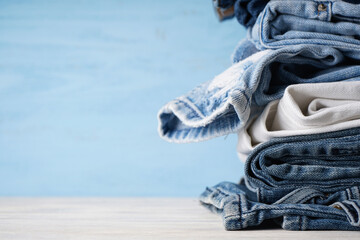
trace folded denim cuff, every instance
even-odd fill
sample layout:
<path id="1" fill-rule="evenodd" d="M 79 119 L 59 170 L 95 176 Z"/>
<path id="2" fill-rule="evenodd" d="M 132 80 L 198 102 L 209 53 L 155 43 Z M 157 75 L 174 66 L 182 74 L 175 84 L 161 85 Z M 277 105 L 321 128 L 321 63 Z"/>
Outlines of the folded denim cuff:
<path id="1" fill-rule="evenodd" d="M 286 87 L 291 84 L 325 82 L 333 82 L 360 79 L 360 68 L 349 65 L 349 61 L 360 59 L 360 50 L 358 56 L 348 56 L 337 49 L 325 46 L 309 45 L 298 45 L 275 50 L 266 50 L 258 52 L 235 64 L 212 80 L 201 85 L 185 95 L 170 102 L 163 107 L 158 114 L 159 126 L 159 135 L 168 141 L 180 143 L 204 141 L 216 137 L 236 132 L 245 125 L 247 121 L 260 113 L 269 102 L 281 98 Z M 328 70 L 337 68 L 335 71 Z"/>
<path id="2" fill-rule="evenodd" d="M 189 93 L 170 102 L 160 109 L 158 116 L 159 124 L 159 135 L 168 141 L 181 143 L 202 141 L 235 132 L 249 119 L 252 91 L 242 79 L 245 75 L 248 79 L 251 72 L 246 73 L 248 69 L 270 52 L 267 50 L 254 54 L 240 62 L 235 64 L 211 81 L 206 82 L 194 89 Z M 267 64 L 262 64 L 257 67 L 263 67 Z M 257 70 L 258 75 L 262 70 Z"/>
<path id="3" fill-rule="evenodd" d="M 353 128 L 345 130 L 328 133 L 306 135 L 290 137 L 276 138 L 255 148 L 246 161 L 245 168 L 245 173 L 247 180 L 253 187 L 269 189 L 283 188 L 294 189 L 306 186 L 326 192 L 331 192 L 340 190 L 351 186 L 360 184 L 360 128 Z"/>
<path id="4" fill-rule="evenodd" d="M 239 188 L 239 185 L 224 182 L 210 188 L 207 188 L 200 197 L 200 203 L 211 211 L 221 215 L 226 230 L 238 230 L 253 226 L 258 226 L 267 220 L 279 220 L 283 228 L 289 230 L 323 230 L 327 229 L 340 230 L 360 230 L 359 225 L 359 220 L 360 210 L 359 206 L 360 200 L 354 199 L 337 202 L 329 206 L 325 205 L 317 204 L 289 203 L 281 203 L 267 204 L 255 201 L 251 201 L 247 198 L 247 194 Z M 300 195 L 298 190 L 289 193 L 287 199 L 291 199 L 293 194 L 298 200 L 301 194 L 305 199 L 308 196 L 318 196 L 317 191 L 310 189 L 300 189 Z"/>

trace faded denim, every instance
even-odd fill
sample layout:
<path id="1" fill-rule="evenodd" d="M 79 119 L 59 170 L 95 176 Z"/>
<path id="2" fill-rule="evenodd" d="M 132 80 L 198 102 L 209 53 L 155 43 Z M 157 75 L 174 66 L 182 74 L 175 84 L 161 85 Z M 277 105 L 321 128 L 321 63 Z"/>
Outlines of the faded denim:
<path id="1" fill-rule="evenodd" d="M 279 138 L 275 138 L 255 148 L 249 156 L 245 164 L 245 173 L 246 179 L 250 187 L 268 189 L 266 190 L 283 189 L 293 190 L 306 186 L 324 192 L 334 192 L 348 187 L 360 185 L 360 128 L 352 128 L 350 129 L 327 133 L 296 136 Z"/>
<path id="2" fill-rule="evenodd" d="M 339 48 L 347 51 L 352 50 L 358 50 L 360 45 L 360 5 L 338 0 L 330 0 L 326 1 L 318 0 L 294 0 L 290 1 L 284 0 L 273 0 L 268 3 L 263 11 L 258 17 L 254 26 L 248 30 L 250 39 L 254 42 L 258 49 L 275 49 L 291 45 L 306 44 L 310 44 L 328 46 Z"/>
<path id="3" fill-rule="evenodd" d="M 247 38 L 244 38 L 239 42 L 231 56 L 231 59 L 232 63 L 236 63 L 241 61 L 254 54 L 255 53 L 259 52 L 254 43 Z"/>
<path id="4" fill-rule="evenodd" d="M 213 212 L 221 215 L 226 230 L 238 230 L 260 225 L 266 221 L 270 220 L 280 225 L 283 229 L 290 230 L 360 230 L 360 197 L 358 186 L 346 189 L 342 191 L 326 194 L 311 188 L 300 188 L 279 197 L 276 202 L 269 204 L 260 202 L 256 199 L 252 199 L 254 194 L 246 186 L 242 180 L 239 185 L 227 182 L 223 182 L 211 188 L 207 188 L 200 197 L 201 204 Z M 343 194 L 344 192 L 352 194 Z"/>
<path id="5" fill-rule="evenodd" d="M 245 125 L 248 120 L 260 113 L 268 102 L 281 98 L 286 87 L 291 84 L 359 80 L 360 74 L 360 65 L 357 64 L 360 59 L 360 51 L 344 52 L 327 46 L 317 45 L 299 45 L 295 46 L 285 47 L 275 50 L 266 50 L 255 53 L 235 64 L 212 80 L 204 83 L 188 93 L 168 103 L 158 113 L 159 125 L 159 133 L 161 137 L 171 142 L 176 142 L 180 143 L 201 141 L 235 132 Z"/>

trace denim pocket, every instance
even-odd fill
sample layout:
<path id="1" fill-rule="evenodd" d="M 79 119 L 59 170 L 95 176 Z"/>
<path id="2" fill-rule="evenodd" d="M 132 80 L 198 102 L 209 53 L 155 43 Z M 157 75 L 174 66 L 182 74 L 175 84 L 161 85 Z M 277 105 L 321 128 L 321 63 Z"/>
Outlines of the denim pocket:
<path id="1" fill-rule="evenodd" d="M 360 45 L 360 27 L 359 20 L 360 4 L 353 4 L 341 1 L 322 1 L 306 0 L 300 1 L 296 0 L 292 1 L 275 0 L 270 2 L 259 16 L 255 24 L 249 31 L 251 38 L 259 49 L 275 48 L 279 48 L 284 46 L 300 44 L 320 44 L 345 49 L 357 50 Z"/>

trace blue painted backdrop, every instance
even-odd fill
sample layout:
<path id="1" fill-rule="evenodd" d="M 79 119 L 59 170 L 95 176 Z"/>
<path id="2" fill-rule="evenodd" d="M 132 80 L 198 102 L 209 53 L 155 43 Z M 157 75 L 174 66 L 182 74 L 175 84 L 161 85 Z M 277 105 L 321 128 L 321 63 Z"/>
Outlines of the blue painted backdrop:
<path id="1" fill-rule="evenodd" d="M 201 143 L 187 144 L 170 144 L 159 138 L 157 132 L 157 111 L 165 103 L 220 73 L 230 65 L 230 56 L 234 47 L 246 32 L 235 20 L 222 23 L 217 22 L 210 0 L 188 1 L 63 1 L 14 1 L 0 1 L 0 196 L 198 196 L 207 185 L 212 185 L 224 180 L 238 181 L 244 168 L 236 156 L 236 136 L 232 135 Z"/>

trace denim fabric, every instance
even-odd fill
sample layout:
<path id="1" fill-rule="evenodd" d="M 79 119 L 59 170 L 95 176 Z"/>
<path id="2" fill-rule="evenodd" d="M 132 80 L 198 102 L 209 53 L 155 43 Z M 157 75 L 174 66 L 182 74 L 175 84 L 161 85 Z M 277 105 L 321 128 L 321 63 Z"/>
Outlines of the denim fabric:
<path id="1" fill-rule="evenodd" d="M 300 188 L 288 193 L 277 201 L 271 204 L 263 203 L 255 200 L 251 200 L 250 191 L 244 183 L 236 184 L 223 182 L 213 187 L 206 189 L 200 197 L 201 204 L 210 210 L 216 213 L 221 214 L 225 228 L 228 230 L 238 230 L 253 226 L 258 226 L 267 220 L 272 220 L 281 225 L 282 228 L 289 230 L 360 230 L 360 211 L 359 188 L 348 189 L 344 190 L 349 192 L 354 191 L 355 195 L 346 195 L 334 193 L 327 195 L 317 190 L 309 188 Z M 315 203 L 315 199 L 322 199 L 322 203 Z"/>
<path id="2" fill-rule="evenodd" d="M 360 59 L 360 51 L 344 52 L 327 46 L 317 45 L 297 45 L 274 50 L 266 50 L 255 53 L 243 60 L 234 64 L 227 70 L 210 81 L 199 86 L 187 94 L 168 103 L 161 109 L 158 115 L 160 136 L 171 142 L 196 142 L 235 132 L 245 125 L 249 119 L 256 115 L 271 101 L 281 98 L 285 89 L 288 85 L 302 83 L 329 82 L 352 80 L 359 80 L 360 74 L 360 65 L 356 65 Z"/>
<path id="3" fill-rule="evenodd" d="M 225 20 L 230 19 L 235 16 L 240 24 L 246 27 L 253 26 L 257 18 L 260 13 L 264 8 L 269 1 L 270 0 L 213 0 L 213 3 L 220 20 Z"/>
<path id="4" fill-rule="evenodd" d="M 236 1 L 237 0 L 213 0 L 213 3 L 215 7 L 223 8 L 226 9 L 232 7 Z"/>
<path id="5" fill-rule="evenodd" d="M 254 26 L 249 29 L 249 35 L 256 45 L 258 49 L 275 49 L 291 45 L 304 44 L 314 44 L 330 46 L 350 50 L 354 50 L 359 49 L 360 43 L 360 4 L 354 4 L 337 0 L 330 0 L 326 1 L 318 0 L 294 0 L 290 1 L 284 0 L 272 0 L 267 5 L 263 11 L 259 16 Z"/>
<path id="6" fill-rule="evenodd" d="M 247 194 L 247 196 L 250 200 L 268 204 L 281 203 L 301 203 L 306 204 L 306 203 L 326 205 L 330 205 L 336 202 L 347 200 L 356 199 L 360 199 L 360 186 L 356 186 L 348 187 L 343 186 L 343 188 L 334 192 L 329 192 L 317 190 L 309 187 L 303 187 L 293 190 L 285 188 L 268 189 L 260 188 L 251 188 L 244 178 L 244 184 L 252 190 L 252 194 Z M 256 198 L 253 198 L 255 194 Z"/>
<path id="7" fill-rule="evenodd" d="M 231 54 L 231 59 L 232 63 L 236 63 L 241 61 L 252 55 L 257 52 L 259 52 L 259 51 L 254 44 L 254 43 L 247 38 L 245 38 L 241 40 L 236 47 L 232 55 Z"/>
<path id="8" fill-rule="evenodd" d="M 266 5 L 270 0 L 237 0 L 234 6 L 235 15 L 237 19 L 240 24 L 246 27 L 249 27 L 255 24 L 255 22 L 258 16 L 262 11 Z"/>
<path id="9" fill-rule="evenodd" d="M 293 190 L 306 186 L 326 193 L 342 190 L 346 187 L 356 186 L 360 185 L 360 128 L 352 128 L 350 129 L 327 133 L 307 135 L 279 138 L 275 138 L 255 148 L 246 161 L 245 168 L 245 174 L 248 186 L 257 189 L 262 189 L 273 190 L 280 189 Z"/>

